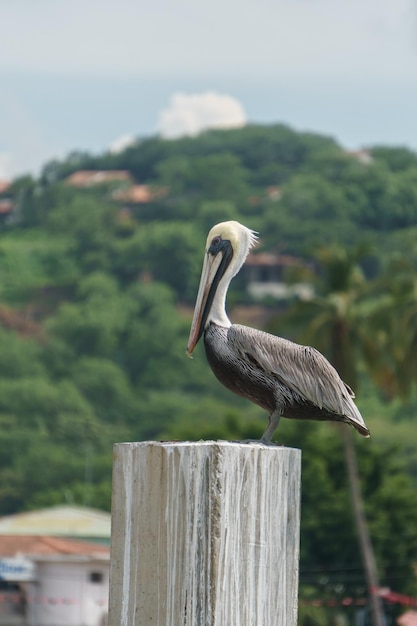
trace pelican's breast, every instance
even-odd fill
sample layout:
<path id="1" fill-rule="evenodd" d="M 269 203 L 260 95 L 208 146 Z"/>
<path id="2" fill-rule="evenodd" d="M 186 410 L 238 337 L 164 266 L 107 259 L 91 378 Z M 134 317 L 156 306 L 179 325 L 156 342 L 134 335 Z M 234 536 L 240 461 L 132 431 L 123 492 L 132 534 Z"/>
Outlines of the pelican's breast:
<path id="1" fill-rule="evenodd" d="M 246 356 L 238 353 L 230 339 L 233 327 L 227 328 L 210 323 L 204 334 L 204 342 L 207 359 L 213 372 L 218 380 L 231 391 L 250 400 L 268 411 L 273 411 L 276 406 L 276 393 L 277 381 L 274 376 L 269 376 L 255 363 Z"/>

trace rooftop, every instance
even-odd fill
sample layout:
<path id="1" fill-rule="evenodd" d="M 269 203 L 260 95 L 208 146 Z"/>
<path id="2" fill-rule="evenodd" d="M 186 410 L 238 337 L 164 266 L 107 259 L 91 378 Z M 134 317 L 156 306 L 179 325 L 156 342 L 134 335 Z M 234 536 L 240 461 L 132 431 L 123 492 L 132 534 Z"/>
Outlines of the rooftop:
<path id="1" fill-rule="evenodd" d="M 0 537 L 0 558 L 6 558 L 24 555 L 26 557 L 55 557 L 60 556 L 85 557 L 105 559 L 109 559 L 109 547 L 94 543 L 72 539 L 66 539 L 48 536 L 30 535 L 5 535 Z"/>
<path id="2" fill-rule="evenodd" d="M 65 505 L 11 515 L 0 518 L 0 536 L 5 535 L 49 535 L 65 537 L 78 537 L 104 539 L 110 539 L 111 516 L 107 512 L 86 507 Z"/>
<path id="3" fill-rule="evenodd" d="M 249 254 L 246 260 L 246 266 L 268 266 L 272 267 L 279 266 L 303 266 L 304 262 L 300 259 L 294 256 L 277 254 L 264 252 L 259 252 L 261 253 Z"/>
<path id="4" fill-rule="evenodd" d="M 0 199 L 0 214 L 8 214 L 12 212 L 14 207 L 14 202 L 10 199 Z M 1 181 L 0 184 L 1 186 Z"/>
<path id="5" fill-rule="evenodd" d="M 130 172 L 126 170 L 78 170 L 65 179 L 66 184 L 76 187 L 83 188 L 105 183 L 117 181 L 126 182 L 132 182 L 132 178 Z"/>
<path id="6" fill-rule="evenodd" d="M 11 182 L 7 180 L 1 179 L 0 180 L 0 194 L 1 194 L 7 191 L 11 185 Z"/>
<path id="7" fill-rule="evenodd" d="M 149 203 L 156 199 L 166 195 L 167 191 L 166 188 L 152 189 L 149 185 L 143 184 L 141 185 L 137 184 L 129 187 L 130 188 L 117 190 L 113 195 L 114 200 L 131 204 L 140 204 Z"/>

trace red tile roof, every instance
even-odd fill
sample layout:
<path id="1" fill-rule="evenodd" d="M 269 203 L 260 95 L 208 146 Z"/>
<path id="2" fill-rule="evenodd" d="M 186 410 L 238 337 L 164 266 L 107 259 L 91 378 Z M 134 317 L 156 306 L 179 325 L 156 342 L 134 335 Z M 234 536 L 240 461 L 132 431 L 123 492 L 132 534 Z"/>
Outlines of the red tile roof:
<path id="1" fill-rule="evenodd" d="M 0 214 L 8 214 L 12 212 L 13 210 L 14 204 L 12 200 L 8 199 L 0 199 Z"/>
<path id="2" fill-rule="evenodd" d="M 30 318 L 30 315 L 18 311 L 6 305 L 0 304 L 0 326 L 8 330 L 13 330 L 23 337 L 32 337 L 40 341 L 44 339 L 43 326 Z"/>
<path id="3" fill-rule="evenodd" d="M 65 179 L 65 183 L 72 186 L 82 188 L 115 181 L 127 182 L 131 182 L 132 178 L 129 171 L 124 170 L 80 170 L 73 173 Z"/>
<path id="4" fill-rule="evenodd" d="M 109 547 L 91 542 L 47 536 L 27 535 L 4 535 L 0 537 L 0 557 L 12 557 L 18 554 L 28 556 L 57 556 L 61 555 L 82 556 L 98 556 L 102 558 L 109 555 Z"/>
<path id="5" fill-rule="evenodd" d="M 0 180 L 0 194 L 6 192 L 9 188 L 11 186 L 11 182 L 7 180 Z"/>
<path id="6" fill-rule="evenodd" d="M 167 190 L 165 188 L 153 189 L 145 184 L 141 185 L 133 185 L 129 188 L 116 191 L 113 195 L 114 200 L 127 203 L 136 204 L 148 203 L 167 194 Z"/>
<path id="7" fill-rule="evenodd" d="M 270 186 L 266 188 L 266 194 L 269 199 L 273 200 L 277 200 L 281 199 L 282 195 L 282 191 L 280 187 L 278 186 Z"/>

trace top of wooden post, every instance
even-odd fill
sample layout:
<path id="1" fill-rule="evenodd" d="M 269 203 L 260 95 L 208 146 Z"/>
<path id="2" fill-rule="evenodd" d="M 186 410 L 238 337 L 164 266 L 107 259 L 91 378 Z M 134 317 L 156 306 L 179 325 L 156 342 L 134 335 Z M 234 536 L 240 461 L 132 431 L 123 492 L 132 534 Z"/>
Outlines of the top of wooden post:
<path id="1" fill-rule="evenodd" d="M 146 441 L 114 444 L 110 626 L 231 626 L 256 625 L 296 626 L 297 621 L 297 597 L 299 538 L 301 450 L 281 446 L 229 441 Z"/>
<path id="2" fill-rule="evenodd" d="M 134 448 L 152 446 L 160 446 L 166 448 L 183 448 L 192 447 L 196 449 L 200 447 L 207 448 L 213 447 L 224 448 L 231 448 L 238 449 L 243 451 L 258 450 L 277 452 L 278 451 L 285 451 L 285 454 L 292 450 L 301 454 L 301 450 L 297 448 L 293 448 L 278 444 L 265 444 L 260 441 L 240 441 L 218 440 L 200 440 L 196 441 L 164 440 L 146 440 L 148 441 L 126 442 L 114 443 L 114 448 L 126 446 Z"/>

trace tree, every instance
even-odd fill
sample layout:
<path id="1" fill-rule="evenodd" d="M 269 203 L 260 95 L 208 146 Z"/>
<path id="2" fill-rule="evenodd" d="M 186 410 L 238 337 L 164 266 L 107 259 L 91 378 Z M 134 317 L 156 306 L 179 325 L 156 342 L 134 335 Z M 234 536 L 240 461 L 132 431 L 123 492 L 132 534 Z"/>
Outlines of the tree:
<path id="1" fill-rule="evenodd" d="M 194 286 L 197 282 L 200 265 L 201 248 L 204 240 L 205 233 L 199 233 L 193 224 L 176 221 L 157 223 L 150 223 L 145 229 L 140 229 L 131 237 L 115 242 L 113 246 L 113 268 L 119 279 L 126 283 L 132 283 L 140 277 L 144 280 L 154 280 L 158 282 L 163 282 L 170 286 L 181 300 L 192 300 L 194 296 Z"/>
<path id="2" fill-rule="evenodd" d="M 108 270 L 111 263 L 109 258 L 111 246 L 118 225 L 116 212 L 113 206 L 97 197 L 91 192 L 86 192 L 82 195 L 71 190 L 69 198 L 67 188 L 63 185 L 58 185 L 48 190 L 48 194 L 52 194 L 53 189 L 56 197 L 53 201 L 44 224 L 47 233 L 53 237 L 65 235 L 70 242 L 69 252 L 78 262 L 85 271 Z"/>
<path id="3" fill-rule="evenodd" d="M 366 324 L 366 315 L 360 301 L 366 294 L 366 281 L 357 263 L 365 251 L 358 249 L 350 253 L 343 249 L 334 247 L 320 250 L 317 255 L 321 265 L 322 279 L 318 283 L 319 291 L 317 297 L 308 304 L 309 308 L 316 308 L 316 315 L 312 316 L 307 327 L 308 335 L 323 339 L 327 345 L 327 354 L 343 380 L 355 388 L 357 379 L 357 355 L 354 351 L 364 346 L 369 349 L 369 328 Z M 356 454 L 351 432 L 346 425 L 341 425 L 340 429 L 343 438 L 346 462 L 353 512 L 361 549 L 371 603 L 374 626 L 384 626 L 384 620 L 381 601 L 377 594 L 378 580 L 375 558 L 361 494 Z M 300 301 L 296 306 L 305 315 L 305 305 Z"/>
<path id="4" fill-rule="evenodd" d="M 114 357 L 121 337 L 125 329 L 127 317 L 129 312 L 129 299 L 121 293 L 116 282 L 112 277 L 105 273 L 95 272 L 85 277 L 79 284 L 77 292 L 78 302 L 65 302 L 60 306 L 56 315 L 48 320 L 47 329 L 51 335 L 64 341 L 68 346 L 73 356 L 88 356 L 105 358 Z"/>
<path id="5" fill-rule="evenodd" d="M 134 284 L 129 290 L 132 306 L 131 311 L 120 346 L 120 356 L 133 384 L 143 393 L 155 390 L 175 389 L 186 384 L 186 360 L 185 356 L 186 336 L 186 331 L 183 320 L 177 314 L 174 303 L 174 295 L 167 285 L 155 282 L 145 283 Z"/>
<path id="6" fill-rule="evenodd" d="M 239 221 L 241 219 L 234 203 L 224 200 L 204 201 L 198 208 L 196 219 L 199 231 L 203 234 L 208 233 L 211 228 L 216 224 L 223 221 L 231 220 L 235 220 Z"/>
<path id="7" fill-rule="evenodd" d="M 417 377 L 417 273 L 414 263 L 410 260 L 410 256 L 406 253 L 396 255 L 390 259 L 385 270 L 378 278 L 375 283 L 375 301 L 378 305 L 373 307 L 371 314 L 372 327 L 378 340 L 379 349 L 378 354 L 379 366 L 376 372 L 377 380 L 387 400 L 391 400 L 397 395 L 404 399 L 409 398 L 415 388 L 415 384 Z"/>
<path id="8" fill-rule="evenodd" d="M 74 383 L 93 408 L 101 424 L 123 425 L 132 423 L 136 417 L 137 404 L 134 391 L 124 370 L 114 360 L 90 357 L 82 357 L 75 361 L 69 374 Z"/>
<path id="9" fill-rule="evenodd" d="M 226 152 L 204 156 L 199 156 L 195 158 L 172 158 L 160 164 L 158 168 L 161 184 L 167 186 L 171 194 L 183 196 L 192 201 L 201 200 L 229 200 L 242 202 L 249 196 L 249 189 L 247 183 L 248 173 L 239 160 L 235 155 Z"/>
<path id="10" fill-rule="evenodd" d="M 397 172 L 406 170 L 410 168 L 417 168 L 417 154 L 408 148 L 400 147 L 375 146 L 371 150 L 372 157 L 385 163 L 389 167 L 391 171 Z"/>

